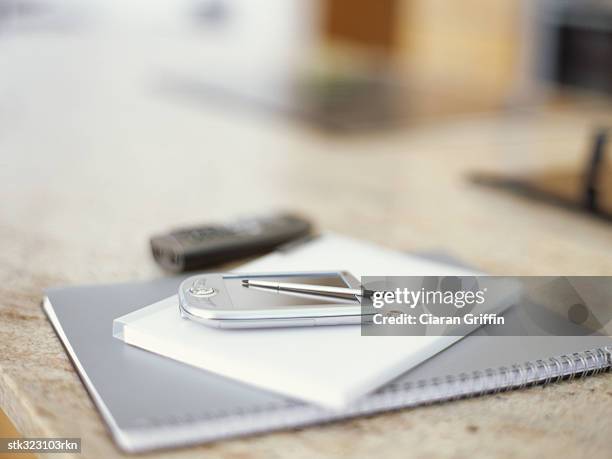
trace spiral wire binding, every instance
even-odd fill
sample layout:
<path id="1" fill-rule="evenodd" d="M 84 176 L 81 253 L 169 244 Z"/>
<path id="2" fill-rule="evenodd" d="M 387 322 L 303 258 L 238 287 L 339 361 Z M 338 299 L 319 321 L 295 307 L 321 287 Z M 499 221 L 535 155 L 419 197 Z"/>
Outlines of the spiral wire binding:
<path id="1" fill-rule="evenodd" d="M 535 385 L 544 386 L 564 380 L 570 381 L 577 377 L 583 378 L 612 370 L 612 347 L 603 347 L 584 351 L 552 357 L 545 360 L 540 359 L 512 365 L 508 367 L 489 368 L 475 371 L 469 374 L 449 375 L 442 378 L 437 377 L 429 380 L 410 381 L 389 386 L 377 393 L 381 395 L 394 395 L 403 394 L 400 405 L 407 406 L 461 398 L 524 388 Z M 390 398 L 385 405 L 394 405 Z M 394 397 L 395 404 L 399 401 Z"/>
<path id="2" fill-rule="evenodd" d="M 182 418 L 148 420 L 147 425 L 190 424 L 197 420 L 209 422 L 220 421 L 226 436 L 233 430 L 227 428 L 227 420 L 233 420 L 237 431 L 243 430 L 254 431 L 308 424 L 312 422 L 324 422 L 387 410 L 457 399 L 538 385 L 542 386 L 565 379 L 570 380 L 579 374 L 581 378 L 612 370 L 612 346 L 540 360 L 530 361 L 508 367 L 488 368 L 484 370 L 432 378 L 425 380 L 392 383 L 353 406 L 344 413 L 322 413 L 319 408 L 289 400 L 285 403 L 272 403 L 237 409 L 195 414 Z M 274 412 L 275 421 L 270 423 L 270 414 Z M 259 424 L 264 418 L 268 420 L 268 424 Z M 249 429 L 240 429 L 241 425 L 248 425 Z M 211 432 L 215 430 L 214 425 L 209 425 Z"/>

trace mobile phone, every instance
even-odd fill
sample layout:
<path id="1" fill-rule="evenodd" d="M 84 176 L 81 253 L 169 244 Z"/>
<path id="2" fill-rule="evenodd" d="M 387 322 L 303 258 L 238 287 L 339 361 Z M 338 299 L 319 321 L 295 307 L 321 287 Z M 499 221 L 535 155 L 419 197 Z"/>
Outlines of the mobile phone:
<path id="1" fill-rule="evenodd" d="M 182 282 L 179 288 L 179 310 L 183 317 L 210 326 L 220 328 L 249 328 L 294 327 L 327 325 L 358 324 L 362 322 L 362 309 L 357 295 L 346 295 L 342 297 L 334 297 L 313 294 L 280 292 L 274 290 L 245 287 L 242 280 L 262 280 L 276 282 L 288 282 L 360 289 L 360 282 L 348 272 L 342 271 L 330 272 L 305 272 L 250 274 L 238 274 L 208 273 L 191 277 Z"/>
<path id="2" fill-rule="evenodd" d="M 165 269 L 176 272 L 181 272 L 241 259 L 250 256 L 270 251 L 283 244 L 309 235 L 312 229 L 311 224 L 305 219 L 297 215 L 286 213 L 275 213 L 238 220 L 224 224 L 210 224 L 202 226 L 178 229 L 169 233 L 152 237 L 150 242 L 153 255 L 157 263 Z"/>

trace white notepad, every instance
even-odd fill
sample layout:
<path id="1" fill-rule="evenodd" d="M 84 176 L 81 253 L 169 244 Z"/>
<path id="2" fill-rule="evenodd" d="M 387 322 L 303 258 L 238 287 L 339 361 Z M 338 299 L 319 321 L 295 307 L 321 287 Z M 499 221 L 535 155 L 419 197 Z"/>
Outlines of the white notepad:
<path id="1" fill-rule="evenodd" d="M 176 297 L 171 297 L 114 320 L 114 336 L 131 345 L 268 390 L 335 409 L 340 409 L 405 372 L 449 346 L 460 338 L 453 336 L 409 336 L 361 337 L 360 326 L 309 327 L 277 329 L 233 330 L 215 329 L 180 318 Z M 337 270 L 348 270 L 356 276 L 369 275 L 473 275 L 472 271 L 401 254 L 375 245 L 332 234 L 327 234 L 310 243 L 286 253 L 274 253 L 239 268 L 241 272 Z"/>

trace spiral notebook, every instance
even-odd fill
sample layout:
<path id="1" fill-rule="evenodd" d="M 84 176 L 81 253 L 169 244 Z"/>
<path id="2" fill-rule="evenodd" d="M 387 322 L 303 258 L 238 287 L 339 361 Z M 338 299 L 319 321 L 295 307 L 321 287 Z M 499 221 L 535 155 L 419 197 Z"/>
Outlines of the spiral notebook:
<path id="1" fill-rule="evenodd" d="M 558 337 L 513 337 L 487 336 L 486 326 L 341 412 L 327 410 L 268 392 L 131 347 L 112 337 L 111 331 L 113 319 L 173 294 L 183 278 L 167 278 L 147 282 L 52 289 L 47 292 L 43 306 L 116 442 L 125 451 L 136 452 L 195 444 L 236 436 L 319 423 L 433 402 L 553 382 L 578 375 L 585 376 L 608 370 L 612 367 L 612 341 L 609 337 L 586 336 Z M 561 333 L 568 324 L 551 317 Z M 293 250 L 272 255 L 280 259 L 292 256 Z M 508 327 L 514 323 L 513 312 L 506 313 Z"/>

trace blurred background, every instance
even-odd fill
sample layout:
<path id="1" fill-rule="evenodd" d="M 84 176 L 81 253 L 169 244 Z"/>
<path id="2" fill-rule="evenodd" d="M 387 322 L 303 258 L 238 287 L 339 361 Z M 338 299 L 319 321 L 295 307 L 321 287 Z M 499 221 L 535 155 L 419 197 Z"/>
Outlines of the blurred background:
<path id="1" fill-rule="evenodd" d="M 24 38 L 57 42 L 71 36 L 81 42 L 64 55 L 63 65 L 90 68 L 91 73 L 112 65 L 116 79 L 123 81 L 130 77 L 126 66 L 147 65 L 153 82 L 176 94 L 210 103 L 219 98 L 223 102 L 302 115 L 325 127 L 340 129 L 402 120 L 503 108 L 519 104 L 539 102 L 552 87 L 566 86 L 609 94 L 612 90 L 610 36 L 612 6 L 608 0 L 571 1 L 469 0 L 457 6 L 441 0 L 355 0 L 272 0 L 264 7 L 242 0 L 134 1 L 130 2 L 53 0 L 1 0 L 0 5 L 0 31 L 7 52 L 13 39 Z M 37 54 L 27 53 L 36 61 Z"/>
<path id="2" fill-rule="evenodd" d="M 63 274 L 45 268 L 46 284 L 67 279 L 145 277 L 156 272 L 146 253 L 150 234 L 178 226 L 283 208 L 309 215 L 319 228 L 340 231 L 406 249 L 442 248 L 496 272 L 516 266 L 539 273 L 547 269 L 527 259 L 555 260 L 571 271 L 576 256 L 585 261 L 611 243 L 608 225 L 580 217 L 568 228 L 569 212 L 549 210 L 545 205 L 529 206 L 494 189 L 552 183 L 543 193 L 582 207 L 585 169 L 590 157 L 593 131 L 609 125 L 612 87 L 612 1 L 443 0 L 132 0 L 0 0 L 0 237 L 7 242 L 2 258 L 16 273 L 59 263 Z M 602 261 L 588 264 L 595 271 L 605 271 L 609 266 Z M 540 242 L 558 238 L 557 245 Z"/>
<path id="3" fill-rule="evenodd" d="M 152 66 L 151 78 L 165 81 L 174 92 L 197 93 L 203 98 L 228 97 L 238 103 L 259 105 L 263 108 L 313 116 L 321 124 L 337 128 L 354 126 L 360 122 L 378 124 L 399 117 L 422 117 L 506 107 L 513 104 L 539 101 L 548 94 L 542 84 L 548 87 L 568 86 L 608 94 L 612 91 L 610 64 L 611 2 L 604 0 L 574 1 L 469 0 L 458 5 L 440 0 L 385 0 L 381 1 L 305 0 L 271 1 L 264 7 L 242 0 L 134 1 L 130 2 L 51 0 L 1 0 L 0 5 L 0 32 L 5 42 L 18 37 L 58 40 L 63 36 L 102 41 L 89 48 L 88 57 L 66 54 L 67 65 L 82 66 L 117 64 L 109 54 L 120 52 Z M 128 73 L 119 67 L 113 73 Z M 356 106 L 361 114 L 351 113 Z"/>

